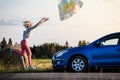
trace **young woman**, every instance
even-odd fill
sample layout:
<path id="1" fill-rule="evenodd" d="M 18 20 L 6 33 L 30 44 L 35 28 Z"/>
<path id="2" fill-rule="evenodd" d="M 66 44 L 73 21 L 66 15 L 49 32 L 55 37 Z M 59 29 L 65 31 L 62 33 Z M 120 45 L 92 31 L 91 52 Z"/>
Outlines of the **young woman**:
<path id="1" fill-rule="evenodd" d="M 22 39 L 21 44 L 22 50 L 21 54 L 23 57 L 25 52 L 26 52 L 28 57 L 27 56 L 28 60 L 27 59 L 28 63 L 28 69 L 35 69 L 32 65 L 31 59 L 32 53 L 28 44 L 28 38 L 29 38 L 32 31 L 34 29 L 40 25 L 44 22 L 48 20 L 50 18 L 42 18 L 36 25 L 32 26 L 32 22 L 28 21 L 26 21 L 25 20 L 24 25 L 26 29 L 23 33 L 23 41 Z"/>

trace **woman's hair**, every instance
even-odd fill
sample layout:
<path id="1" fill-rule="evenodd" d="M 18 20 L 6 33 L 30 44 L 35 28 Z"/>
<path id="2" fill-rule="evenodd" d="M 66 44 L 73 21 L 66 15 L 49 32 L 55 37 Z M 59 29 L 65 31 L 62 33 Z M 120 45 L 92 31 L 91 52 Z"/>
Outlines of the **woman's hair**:
<path id="1" fill-rule="evenodd" d="M 32 26 L 32 22 L 30 21 L 25 21 L 23 22 L 25 27 L 27 28 L 31 26 Z"/>

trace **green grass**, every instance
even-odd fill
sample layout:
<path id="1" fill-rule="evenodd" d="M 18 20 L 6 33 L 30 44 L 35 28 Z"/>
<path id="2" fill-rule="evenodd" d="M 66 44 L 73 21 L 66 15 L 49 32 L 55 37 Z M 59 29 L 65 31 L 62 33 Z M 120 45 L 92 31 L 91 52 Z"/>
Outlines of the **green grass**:
<path id="1" fill-rule="evenodd" d="M 28 70 L 27 68 L 24 70 L 19 70 L 21 69 L 15 70 L 14 67 L 10 68 L 10 71 L 9 69 L 7 70 L 3 70 L 5 69 L 0 67 L 0 73 L 7 73 L 5 72 L 10 73 L 28 73 L 33 72 L 31 73 L 36 72 L 52 72 L 53 68 L 52 70 L 52 60 L 50 59 L 32 59 L 32 63 L 35 68 L 36 66 L 36 70 Z M 11 71 L 11 69 L 12 69 L 12 70 Z"/>

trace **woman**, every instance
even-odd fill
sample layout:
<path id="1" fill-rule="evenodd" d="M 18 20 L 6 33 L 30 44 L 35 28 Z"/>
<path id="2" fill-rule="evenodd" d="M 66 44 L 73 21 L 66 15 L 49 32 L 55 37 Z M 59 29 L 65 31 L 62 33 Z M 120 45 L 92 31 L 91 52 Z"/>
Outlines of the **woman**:
<path id="1" fill-rule="evenodd" d="M 28 38 L 30 37 L 31 31 L 37 27 L 41 24 L 49 19 L 50 18 L 43 18 L 34 26 L 32 26 L 32 22 L 28 21 L 26 21 L 25 20 L 24 25 L 26 29 L 23 33 L 23 40 L 21 42 L 22 51 L 21 53 L 22 57 L 26 51 L 28 58 L 27 56 L 28 62 L 28 69 L 35 69 L 32 65 L 31 59 L 32 53 L 28 44 Z"/>

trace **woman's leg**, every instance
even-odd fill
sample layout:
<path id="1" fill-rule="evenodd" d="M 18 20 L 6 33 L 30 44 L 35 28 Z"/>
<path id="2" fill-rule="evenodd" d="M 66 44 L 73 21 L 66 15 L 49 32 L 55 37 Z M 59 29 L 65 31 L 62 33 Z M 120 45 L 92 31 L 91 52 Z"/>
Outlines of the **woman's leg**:
<path id="1" fill-rule="evenodd" d="M 31 59 L 32 53 L 29 46 L 28 45 L 27 41 L 25 39 L 24 42 L 24 49 L 26 52 L 27 53 L 29 66 L 33 66 L 32 65 Z"/>
<path id="2" fill-rule="evenodd" d="M 21 49 L 22 47 L 21 55 L 24 56 L 25 50 L 25 41 L 23 39 L 21 42 Z"/>
<path id="3" fill-rule="evenodd" d="M 24 54 L 25 62 L 26 67 L 28 67 L 29 66 L 28 62 L 28 58 L 27 53 Z"/>

